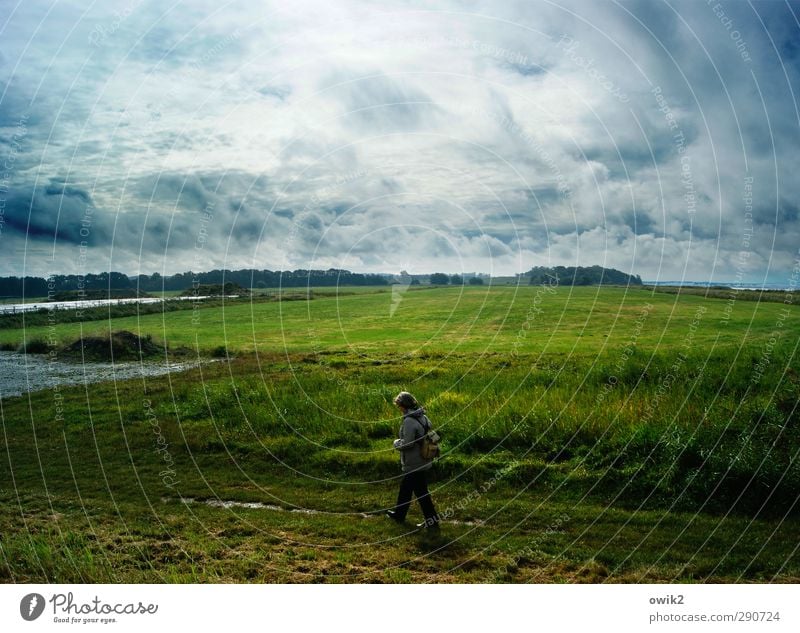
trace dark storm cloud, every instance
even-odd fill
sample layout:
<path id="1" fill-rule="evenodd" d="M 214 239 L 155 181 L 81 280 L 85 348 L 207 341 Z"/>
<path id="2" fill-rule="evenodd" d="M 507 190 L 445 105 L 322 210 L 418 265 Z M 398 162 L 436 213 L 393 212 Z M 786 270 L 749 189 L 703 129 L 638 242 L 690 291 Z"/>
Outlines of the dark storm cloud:
<path id="1" fill-rule="evenodd" d="M 250 203 L 239 199 L 230 199 L 228 203 L 228 210 L 232 215 L 227 219 L 223 219 L 224 225 L 217 228 L 219 233 L 227 233 L 234 242 L 252 246 L 265 227 L 267 216 L 265 212 L 254 209 Z"/>
<path id="2" fill-rule="evenodd" d="M 209 202 L 209 193 L 198 175 L 165 173 L 157 173 L 139 180 L 136 184 L 136 192 L 142 200 L 158 202 L 168 207 L 170 205 L 190 210 L 203 209 Z"/>
<path id="3" fill-rule="evenodd" d="M 562 196 L 561 192 L 555 187 L 540 187 L 527 190 L 524 191 L 525 195 L 531 200 L 534 205 L 547 205 L 559 201 Z"/>
<path id="4" fill-rule="evenodd" d="M 780 224 L 784 226 L 788 223 L 797 223 L 798 219 L 798 211 L 799 211 L 797 203 L 786 200 L 782 200 L 780 206 Z"/>
<path id="5" fill-rule="evenodd" d="M 635 212 L 632 208 L 622 212 L 620 216 L 622 220 L 631 230 L 635 235 L 652 234 L 658 234 L 662 232 L 659 229 L 658 224 L 647 212 L 643 211 Z"/>
<path id="6" fill-rule="evenodd" d="M 55 181 L 40 188 L 23 187 L 15 188 L 9 197 L 6 205 L 4 217 L 7 229 L 33 240 L 43 240 L 74 244 L 78 244 L 84 241 L 91 245 L 99 245 L 105 243 L 109 236 L 106 222 L 95 218 L 95 210 L 90 193 L 82 189 Z"/>
<path id="7" fill-rule="evenodd" d="M 196 218 L 178 214 L 171 216 L 163 214 L 126 213 L 119 216 L 115 234 L 115 247 L 129 248 L 132 240 L 143 252 L 156 254 L 185 251 L 195 246 L 197 242 L 199 224 Z"/>
<path id="8" fill-rule="evenodd" d="M 0 96 L 0 128 L 11 128 L 17 126 L 21 120 L 32 126 L 39 126 L 42 122 L 40 109 L 35 107 L 30 98 L 24 95 L 20 80 L 15 80 L 10 82 L 0 82 Z"/>
<path id="9" fill-rule="evenodd" d="M 795 227 L 796 234 L 800 236 L 800 225 L 798 225 L 799 211 L 797 203 L 781 197 L 777 205 L 767 206 L 755 206 L 753 212 L 753 220 L 755 224 L 760 224 L 780 227 L 782 231 L 789 230 L 789 227 Z"/>
<path id="10" fill-rule="evenodd" d="M 30 241 L 53 243 L 56 247 L 82 245 L 107 250 L 114 241 L 115 247 L 125 249 L 134 248 L 154 252 L 163 252 L 168 248 L 190 248 L 196 238 L 197 219 L 184 215 L 171 216 L 159 213 L 130 212 L 116 214 L 96 207 L 92 196 L 88 191 L 76 186 L 55 181 L 36 189 L 22 188 L 15 190 L 6 203 L 4 216 L 5 230 Z"/>

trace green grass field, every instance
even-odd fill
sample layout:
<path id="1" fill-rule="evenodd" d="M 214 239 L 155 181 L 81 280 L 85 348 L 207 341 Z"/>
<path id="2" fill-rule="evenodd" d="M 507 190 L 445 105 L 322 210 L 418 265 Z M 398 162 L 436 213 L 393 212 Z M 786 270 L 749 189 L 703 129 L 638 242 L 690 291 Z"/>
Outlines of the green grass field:
<path id="1" fill-rule="evenodd" d="M 0 575 L 6 582 L 171 582 L 176 581 L 297 582 L 763 582 L 800 580 L 798 538 L 800 481 L 798 415 L 800 312 L 795 305 L 724 300 L 620 288 L 464 287 L 365 292 L 319 297 L 309 301 L 253 302 L 113 319 L 0 330 L 0 343 L 17 344 L 39 338 L 68 343 L 79 337 L 127 329 L 166 344 L 168 353 L 188 347 L 204 358 L 223 345 L 230 359 L 169 376 L 43 391 L 0 401 L 4 447 L 0 470 Z M 438 537 L 414 533 L 379 516 L 394 501 L 400 469 L 390 443 L 400 422 L 390 398 L 403 388 L 419 397 L 444 437 L 444 455 L 435 469 L 434 501 L 450 519 Z M 180 499 L 258 502 L 281 508 L 216 507 Z"/>
<path id="2" fill-rule="evenodd" d="M 549 291 L 536 287 L 462 287 L 410 289 L 401 295 L 396 310 L 390 315 L 393 297 L 391 289 L 322 297 L 309 301 L 267 302 L 236 301 L 211 311 L 203 309 L 73 323 L 0 330 L 0 343 L 21 343 L 24 338 L 32 339 L 53 336 L 63 344 L 79 337 L 123 329 L 160 338 L 172 347 L 184 346 L 205 350 L 224 345 L 237 352 L 284 352 L 345 351 L 357 354 L 404 356 L 426 352 L 447 353 L 518 352 L 537 355 L 560 354 L 589 356 L 624 347 L 644 306 L 652 305 L 637 342 L 642 349 L 665 351 L 680 347 L 699 307 L 706 308 L 693 340 L 699 346 L 729 347 L 752 346 L 768 340 L 784 304 L 738 301 L 726 316 L 727 302 L 689 295 L 676 296 L 636 289 L 612 288 L 557 288 Z M 785 326 L 787 335 L 798 335 L 796 319 L 789 318 Z"/>

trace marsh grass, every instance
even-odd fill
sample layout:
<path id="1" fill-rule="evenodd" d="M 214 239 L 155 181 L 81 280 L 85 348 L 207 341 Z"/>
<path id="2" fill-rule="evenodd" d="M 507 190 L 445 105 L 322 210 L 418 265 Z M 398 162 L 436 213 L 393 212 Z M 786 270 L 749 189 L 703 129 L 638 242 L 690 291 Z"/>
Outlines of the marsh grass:
<path id="1" fill-rule="evenodd" d="M 564 296 L 522 353 L 509 354 L 516 329 L 487 348 L 469 340 L 450 349 L 415 312 L 383 326 L 382 339 L 352 326 L 378 327 L 373 308 L 386 297 L 364 294 L 308 302 L 318 306 L 315 337 L 296 331 L 306 324 L 294 301 L 282 305 L 292 348 L 247 353 L 247 345 L 209 333 L 202 344 L 224 345 L 228 359 L 171 375 L 60 389 L 58 401 L 50 390 L 0 401 L 5 456 L 0 465 L 0 579 L 19 582 L 197 582 L 201 581 L 546 582 L 796 581 L 800 575 L 796 546 L 800 489 L 796 314 L 764 365 L 764 344 L 780 306 L 750 303 L 722 330 L 712 300 L 692 296 L 673 306 L 643 294 L 656 307 L 634 349 L 621 356 L 639 310 L 622 291 L 582 289 L 583 314 Z M 394 500 L 399 472 L 391 442 L 400 424 L 390 400 L 400 388 L 411 390 L 425 405 L 445 441 L 432 488 L 439 508 L 455 507 L 458 522 L 445 526 L 441 544 L 386 523 L 377 515 Z M 183 505 L 181 497 L 262 502 L 287 508 L 312 508 L 328 515 Z M 351 347 L 325 344 L 337 338 L 336 303 L 348 305 Z M 453 305 L 454 288 L 415 293 L 435 312 Z M 690 347 L 684 345 L 686 329 L 700 304 L 711 306 Z M 508 308 L 509 289 L 499 290 L 491 309 L 495 315 Z M 418 347 L 398 354 L 392 349 L 395 332 Z M 584 321 L 583 329 L 559 326 L 558 315 Z M 483 301 L 485 290 L 469 288 L 466 302 Z M 181 341 L 177 326 L 168 321 L 166 340 Z M 162 474 L 167 466 L 175 471 L 176 485 L 166 485 Z M 507 317 L 519 328 L 525 313 Z M 211 308 L 203 318 L 212 323 L 219 315 Z"/>

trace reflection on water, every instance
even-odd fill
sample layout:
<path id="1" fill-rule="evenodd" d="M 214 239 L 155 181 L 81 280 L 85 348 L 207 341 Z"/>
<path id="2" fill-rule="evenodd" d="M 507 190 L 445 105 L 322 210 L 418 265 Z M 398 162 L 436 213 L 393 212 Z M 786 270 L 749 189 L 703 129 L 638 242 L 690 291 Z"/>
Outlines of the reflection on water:
<path id="1" fill-rule="evenodd" d="M 102 299 L 94 299 L 62 301 L 32 302 L 0 305 L 0 314 L 13 314 L 41 310 L 62 310 L 69 309 L 76 310 L 88 308 L 136 303 L 141 304 L 156 303 L 168 301 L 180 301 L 193 300 L 198 301 L 212 298 L 206 295 L 200 296 L 191 296 L 173 297 L 165 299 L 153 297 Z M 239 295 L 226 295 L 225 298 L 237 298 Z"/>
<path id="2" fill-rule="evenodd" d="M 286 508 L 276 505 L 259 502 L 246 502 L 230 500 L 212 499 L 201 500 L 190 497 L 182 497 L 177 500 L 187 505 L 199 503 L 218 508 L 231 509 L 235 508 L 256 509 L 281 512 L 289 512 L 316 515 L 357 516 L 363 518 L 383 517 L 385 509 L 377 510 L 369 513 L 363 512 L 335 512 L 296 507 L 292 508 Z M 463 520 L 448 520 L 444 522 L 458 525 L 477 526 L 483 526 L 483 521 L 479 520 L 473 521 Z M 173 500 L 167 498 L 161 498 L 162 503 L 167 503 Z"/>
<path id="3" fill-rule="evenodd" d="M 147 376 L 155 376 L 183 370 L 197 366 L 197 361 L 177 363 L 156 362 L 150 361 L 144 363 L 134 362 L 115 363 L 105 362 L 66 362 L 50 359 L 49 355 L 24 354 L 13 352 L 0 352 L 0 397 L 9 397 L 21 395 L 28 392 L 63 385 L 85 384 Z"/>

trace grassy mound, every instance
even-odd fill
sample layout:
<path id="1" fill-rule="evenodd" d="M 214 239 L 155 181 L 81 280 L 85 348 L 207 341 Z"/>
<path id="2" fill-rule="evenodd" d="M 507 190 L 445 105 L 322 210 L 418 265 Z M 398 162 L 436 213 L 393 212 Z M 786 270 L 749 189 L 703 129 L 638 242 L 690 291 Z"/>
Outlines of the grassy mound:
<path id="1" fill-rule="evenodd" d="M 25 354 L 46 354 L 49 350 L 47 342 L 41 338 L 34 338 L 32 339 L 23 341 L 16 349 L 17 352 Z M 8 350 L 8 345 L 4 349 Z"/>
<path id="2" fill-rule="evenodd" d="M 67 355 L 79 357 L 88 360 L 106 361 L 133 360 L 163 356 L 164 348 L 153 342 L 150 335 L 141 337 L 129 331 L 122 330 L 110 333 L 106 336 L 94 336 L 81 338 L 63 348 L 62 352 Z"/>
<path id="3" fill-rule="evenodd" d="M 60 291 L 55 293 L 47 299 L 48 302 L 59 301 L 74 301 L 97 300 L 103 300 L 129 298 L 152 298 L 154 295 L 132 288 L 126 288 L 122 289 L 105 289 L 83 290 L 68 290 Z"/>

